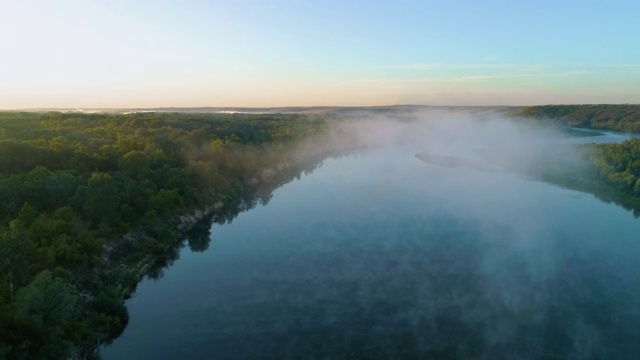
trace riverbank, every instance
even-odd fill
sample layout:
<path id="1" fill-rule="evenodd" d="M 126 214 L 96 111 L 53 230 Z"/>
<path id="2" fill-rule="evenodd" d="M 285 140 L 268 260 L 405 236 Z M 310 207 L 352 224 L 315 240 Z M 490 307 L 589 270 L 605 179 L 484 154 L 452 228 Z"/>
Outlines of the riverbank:
<path id="1" fill-rule="evenodd" d="M 302 148 L 298 148 L 283 160 L 265 168 L 257 172 L 257 176 L 249 178 L 245 182 L 248 186 L 246 192 L 227 202 L 209 199 L 210 206 L 194 206 L 189 210 L 165 217 L 148 229 L 131 232 L 109 242 L 105 249 L 106 261 L 114 265 L 106 267 L 114 272 L 108 277 L 122 279 L 117 288 L 122 304 L 135 293 L 138 284 L 147 277 L 154 278 L 161 276 L 163 270 L 177 259 L 180 250 L 186 242 L 197 252 L 208 248 L 209 238 L 209 230 L 213 224 L 229 222 L 241 212 L 248 210 L 259 204 L 266 204 L 274 190 L 298 177 L 304 172 L 313 172 L 325 158 L 340 156 L 363 149 L 359 147 L 335 146 L 336 142 L 326 143 L 318 142 L 312 145 L 307 144 Z M 113 341 L 126 327 L 127 318 L 122 320 L 124 326 L 118 332 L 99 341 L 97 346 L 85 349 L 76 349 L 74 359 L 79 359 L 81 354 L 97 352 L 100 347 Z M 141 254 L 138 248 L 141 246 L 145 248 L 145 252 Z M 128 260 L 123 260 L 123 254 L 129 254 Z M 140 254 L 138 257 L 130 256 L 134 254 Z M 195 240 L 197 245 L 190 243 Z"/>
<path id="2" fill-rule="evenodd" d="M 239 212 L 267 198 L 255 199 L 266 185 L 249 181 L 253 177 L 259 180 L 263 171 L 284 161 L 307 140 L 324 134 L 327 128 L 326 119 L 316 116 L 269 114 L 164 114 L 146 113 L 124 114 L 30 113 L 0 113 L 0 195 L 4 200 L 0 207 L 0 355 L 11 358 L 34 358 L 46 353 L 53 358 L 90 357 L 94 349 L 116 337 L 126 325 L 127 316 L 123 301 L 143 276 L 159 276 L 164 263 L 170 263 L 182 238 L 207 215 L 212 215 L 213 221 L 227 221 Z M 46 293 L 48 298 L 60 298 L 50 307 L 42 306 L 41 296 Z M 190 241 L 196 247 L 205 245 Z"/>

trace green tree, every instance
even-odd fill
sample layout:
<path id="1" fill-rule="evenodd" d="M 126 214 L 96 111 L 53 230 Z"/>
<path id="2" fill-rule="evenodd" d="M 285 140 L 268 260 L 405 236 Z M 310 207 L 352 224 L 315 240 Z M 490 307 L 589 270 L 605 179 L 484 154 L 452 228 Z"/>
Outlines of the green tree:
<path id="1" fill-rule="evenodd" d="M 99 173 L 93 173 L 88 181 L 86 191 L 84 206 L 83 205 L 84 214 L 95 224 L 102 222 L 109 224 L 116 224 L 118 221 L 118 215 L 117 211 L 120 203 L 118 189 L 114 180 L 110 174 Z"/>
<path id="2" fill-rule="evenodd" d="M 46 270 L 37 275 L 31 283 L 20 291 L 16 303 L 16 321 L 35 336 L 31 337 L 32 341 L 29 345 L 29 357 L 35 359 L 63 359 L 68 357 L 72 349 L 71 337 L 67 330 L 75 323 L 74 312 L 74 306 L 78 299 L 73 287 L 62 279 L 54 277 L 50 271 Z"/>
<path id="3" fill-rule="evenodd" d="M 140 151 L 132 150 L 124 155 L 119 161 L 119 166 L 120 170 L 124 172 L 128 176 L 134 178 L 140 178 L 150 168 L 151 160 L 148 155 Z"/>

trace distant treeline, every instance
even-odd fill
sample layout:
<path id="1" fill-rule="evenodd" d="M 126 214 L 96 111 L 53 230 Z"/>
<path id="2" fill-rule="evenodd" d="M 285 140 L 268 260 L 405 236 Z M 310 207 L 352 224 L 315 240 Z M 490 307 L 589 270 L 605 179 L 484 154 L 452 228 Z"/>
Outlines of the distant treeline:
<path id="1" fill-rule="evenodd" d="M 548 105 L 546 106 L 535 106 L 518 108 L 510 114 L 513 115 L 529 117 L 539 119 L 545 119 L 561 123 L 565 125 L 590 128 L 632 132 L 640 132 L 640 105 Z"/>
<path id="2" fill-rule="evenodd" d="M 626 208 L 633 210 L 636 215 L 640 215 L 640 140 L 636 138 L 618 144 L 611 144 L 589 145 L 582 150 L 583 158 L 588 160 L 591 171 L 573 174 L 571 181 L 567 175 L 563 175 L 563 182 L 577 185 L 583 190 L 591 190 L 602 198 L 608 200 L 616 201 Z M 631 132 L 640 132 L 640 105 L 548 105 L 519 108 L 509 114 L 532 118 L 538 121 L 564 125 L 597 129 Z M 571 165 L 564 164 L 564 171 L 572 169 Z"/>
<path id="3" fill-rule="evenodd" d="M 554 148 L 542 153 L 532 155 L 530 161 L 521 163 L 510 163 L 497 150 L 487 151 L 482 154 L 487 160 L 498 163 L 507 168 L 578 190 L 590 192 L 606 201 L 613 201 L 634 212 L 636 216 L 640 216 L 640 139 L 635 138 L 618 144 L 594 144 L 577 146 L 581 149 L 564 149 Z M 512 117 L 517 122 L 522 116 L 537 124 L 566 127 L 567 126 L 640 133 L 640 105 L 626 105 L 554 105 L 508 108 L 499 108 L 496 112 Z M 567 130 L 567 134 L 577 134 Z"/>
<path id="4" fill-rule="evenodd" d="M 123 331 L 128 317 L 123 301 L 128 289 L 134 288 L 141 275 L 140 262 L 152 256 L 161 256 L 173 247 L 179 237 L 175 218 L 194 209 L 221 203 L 230 215 L 218 215 L 223 222 L 254 202 L 257 195 L 268 198 L 270 190 L 260 189 L 258 180 L 265 170 L 290 160 L 297 141 L 322 133 L 327 127 L 325 119 L 311 115 L 173 114 L 139 113 L 135 114 L 0 113 L 0 359 L 67 359 L 71 357 L 93 358 L 98 356 L 94 350 Z M 126 234 L 146 234 L 134 240 Z"/>

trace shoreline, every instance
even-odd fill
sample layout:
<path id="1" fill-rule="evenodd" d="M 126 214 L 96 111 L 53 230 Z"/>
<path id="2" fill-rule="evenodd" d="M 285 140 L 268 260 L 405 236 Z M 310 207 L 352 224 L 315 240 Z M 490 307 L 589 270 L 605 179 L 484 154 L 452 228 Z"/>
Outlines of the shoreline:
<path id="1" fill-rule="evenodd" d="M 180 245 L 186 240 L 189 232 L 193 230 L 204 221 L 208 222 L 208 229 L 215 223 L 213 219 L 217 216 L 223 219 L 230 214 L 242 212 L 246 209 L 227 208 L 234 205 L 217 200 L 212 205 L 200 206 L 194 206 L 180 215 L 174 214 L 160 220 L 148 229 L 133 231 L 107 242 L 107 259 L 116 255 L 119 246 L 127 246 L 131 244 L 139 244 L 145 241 L 154 239 L 153 233 L 160 229 L 170 229 L 175 231 L 173 239 L 159 249 L 156 249 L 134 264 L 127 266 L 125 261 L 115 267 L 116 269 L 123 265 L 126 269 L 123 275 L 135 281 L 118 285 L 118 291 L 122 306 L 126 307 L 126 301 L 132 297 L 140 283 L 147 277 L 152 275 L 155 269 L 163 269 L 166 265 L 166 257 L 157 253 L 171 256 L 172 250 L 181 249 Z M 260 171 L 258 176 L 247 179 L 246 183 L 250 186 L 253 200 L 257 200 L 262 187 L 266 187 L 269 193 L 292 180 L 310 165 L 316 166 L 326 159 L 331 157 L 354 152 L 363 149 L 359 146 L 340 149 L 323 145 L 291 156 L 288 160 L 279 162 Z M 90 353 L 99 353 L 108 343 L 117 339 L 122 334 L 118 334 L 115 338 L 109 340 L 108 335 L 101 339 L 94 349 L 75 349 L 72 359 L 80 359 L 83 352 Z M 237 205 L 244 205 L 241 200 Z M 122 330 L 126 331 L 126 323 Z M 278 175 L 287 175 L 282 178 Z"/>

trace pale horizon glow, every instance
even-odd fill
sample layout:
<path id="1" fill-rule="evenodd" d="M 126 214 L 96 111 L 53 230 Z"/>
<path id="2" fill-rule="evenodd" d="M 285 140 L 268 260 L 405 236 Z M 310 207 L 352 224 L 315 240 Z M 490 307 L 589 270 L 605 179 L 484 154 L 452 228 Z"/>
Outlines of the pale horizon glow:
<path id="1" fill-rule="evenodd" d="M 523 3 L 500 1 L 390 1 L 367 3 L 358 1 L 256 0 L 215 1 L 35 0 L 0 0 L 0 109 L 57 108 L 254 107 L 315 106 L 374 106 L 404 104 L 431 105 L 506 105 L 640 103 L 640 47 L 636 46 L 640 23 L 636 20 L 640 5 L 632 1 L 531 2 Z"/>

